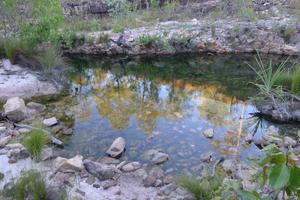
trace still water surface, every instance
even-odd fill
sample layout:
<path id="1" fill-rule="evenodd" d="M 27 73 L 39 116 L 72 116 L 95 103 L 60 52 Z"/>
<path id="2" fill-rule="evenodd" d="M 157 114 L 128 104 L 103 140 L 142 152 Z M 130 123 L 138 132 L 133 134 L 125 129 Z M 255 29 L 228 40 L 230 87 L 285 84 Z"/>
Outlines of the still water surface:
<path id="1" fill-rule="evenodd" d="M 273 124 L 265 120 L 254 118 L 250 114 L 256 111 L 256 107 L 248 101 L 249 98 L 255 96 L 257 92 L 249 82 L 254 81 L 255 76 L 245 62 L 253 63 L 253 56 L 238 58 L 234 56 L 195 56 L 191 55 L 162 58 L 126 58 L 111 59 L 89 58 L 77 58 L 69 61 L 74 68 L 67 74 L 71 84 L 71 92 L 77 103 L 74 107 L 75 112 L 74 135 L 69 138 L 68 143 L 60 153 L 64 155 L 73 155 L 77 153 L 96 159 L 105 155 L 106 150 L 115 138 L 121 136 L 125 138 L 127 150 L 121 159 L 138 160 L 144 162 L 143 155 L 148 149 L 161 149 L 170 155 L 170 160 L 162 166 L 176 173 L 185 172 L 195 173 L 199 164 L 201 154 L 211 151 L 217 156 L 234 156 L 245 161 L 249 156 L 253 157 L 261 155 L 260 150 L 253 144 L 247 146 L 243 140 L 247 134 L 254 134 L 256 138 L 261 136 L 263 130 Z M 294 132 L 298 128 L 288 125 L 275 125 L 283 133 Z M 208 128 L 213 128 L 215 132 L 214 139 L 208 139 L 201 134 Z"/>

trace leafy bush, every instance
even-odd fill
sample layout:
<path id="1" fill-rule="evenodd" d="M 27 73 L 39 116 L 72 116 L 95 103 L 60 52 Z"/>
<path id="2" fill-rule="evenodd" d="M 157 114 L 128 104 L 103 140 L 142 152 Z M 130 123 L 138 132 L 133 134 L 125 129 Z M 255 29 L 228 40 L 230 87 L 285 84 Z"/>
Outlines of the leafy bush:
<path id="1" fill-rule="evenodd" d="M 120 33 L 124 32 L 125 28 L 122 24 L 118 23 L 114 23 L 112 29 L 113 32 L 116 33 Z"/>
<path id="2" fill-rule="evenodd" d="M 62 55 L 59 49 L 56 45 L 51 45 L 47 47 L 40 55 L 36 56 L 37 60 L 40 62 L 44 69 L 48 70 L 49 69 L 53 67 L 55 67 L 59 65 L 63 64 Z"/>
<path id="3" fill-rule="evenodd" d="M 138 44 L 148 47 L 149 47 L 156 44 L 160 41 L 160 37 L 156 35 L 143 35 L 139 37 L 137 43 L 138 41 Z"/>
<path id="4" fill-rule="evenodd" d="M 294 73 L 292 79 L 291 91 L 296 94 L 300 92 L 300 67 L 298 67 L 298 68 Z"/>
<path id="5" fill-rule="evenodd" d="M 278 198 L 279 194 L 290 197 L 296 196 L 300 198 L 300 168 L 290 159 L 290 155 L 293 153 L 290 151 L 286 153 L 281 151 L 276 145 L 270 145 L 264 148 L 264 150 L 266 153 L 265 157 L 260 161 L 260 167 L 265 170 L 259 174 L 262 179 L 264 184 L 269 184 L 276 194 L 275 198 Z"/>
<path id="6" fill-rule="evenodd" d="M 42 131 L 38 130 L 33 130 L 28 133 L 28 134 L 24 139 L 23 143 L 27 150 L 29 154 L 33 157 L 35 161 L 39 161 L 42 149 L 45 145 L 46 144 L 48 139 L 47 137 Z"/>
<path id="7" fill-rule="evenodd" d="M 212 176 L 203 177 L 199 180 L 192 178 L 184 176 L 182 176 L 177 178 L 177 182 L 179 185 L 187 190 L 192 193 L 197 200 L 209 200 L 218 195 L 217 193 L 220 192 L 217 190 L 221 187 L 222 183 L 222 179 L 218 178 L 217 176 L 211 177 Z"/>
<path id="8" fill-rule="evenodd" d="M 40 173 L 32 170 L 27 172 L 23 173 L 19 180 L 12 186 L 10 194 L 11 195 L 17 200 L 23 200 L 27 199 L 38 200 L 45 200 L 46 198 L 47 192 L 45 183 Z"/>
<path id="9" fill-rule="evenodd" d="M 98 38 L 98 43 L 103 44 L 104 43 L 108 43 L 109 41 L 109 35 L 105 33 L 101 33 Z"/>

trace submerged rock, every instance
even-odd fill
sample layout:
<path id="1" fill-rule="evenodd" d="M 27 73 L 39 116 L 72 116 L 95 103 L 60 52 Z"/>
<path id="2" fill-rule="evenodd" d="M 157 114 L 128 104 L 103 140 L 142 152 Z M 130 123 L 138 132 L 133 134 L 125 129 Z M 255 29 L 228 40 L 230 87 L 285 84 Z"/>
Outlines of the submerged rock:
<path id="1" fill-rule="evenodd" d="M 169 159 L 169 155 L 159 150 L 154 149 L 150 149 L 152 150 L 148 150 L 145 154 L 144 157 L 145 159 L 150 161 L 154 163 L 155 164 L 161 164 L 165 162 Z"/>
<path id="2" fill-rule="evenodd" d="M 120 172 L 115 166 L 112 166 L 99 163 L 91 161 L 92 160 L 85 160 L 84 162 L 84 166 L 87 171 L 88 172 L 98 178 L 100 181 L 110 179 L 116 179 L 118 176 Z"/>
<path id="3" fill-rule="evenodd" d="M 26 108 L 24 100 L 18 97 L 11 97 L 13 98 L 9 98 L 6 103 L 3 107 L 4 107 L 4 114 L 11 120 L 15 122 L 18 122 L 24 120 L 26 117 Z"/>
<path id="4" fill-rule="evenodd" d="M 49 127 L 56 125 L 58 122 L 56 118 L 54 117 L 46 119 L 43 120 L 43 124 Z"/>
<path id="5" fill-rule="evenodd" d="M 125 139 L 121 137 L 118 137 L 118 138 L 114 140 L 114 141 L 110 147 L 106 152 L 108 155 L 114 158 L 119 157 L 125 150 Z"/>
<path id="6" fill-rule="evenodd" d="M 203 133 L 204 136 L 208 138 L 213 138 L 214 134 L 214 131 L 211 127 L 210 129 L 206 129 Z"/>
<path id="7" fill-rule="evenodd" d="M 141 163 L 137 162 L 130 162 L 132 163 L 125 164 L 125 165 L 121 167 L 121 170 L 125 172 L 131 172 L 141 168 L 142 167 Z"/>

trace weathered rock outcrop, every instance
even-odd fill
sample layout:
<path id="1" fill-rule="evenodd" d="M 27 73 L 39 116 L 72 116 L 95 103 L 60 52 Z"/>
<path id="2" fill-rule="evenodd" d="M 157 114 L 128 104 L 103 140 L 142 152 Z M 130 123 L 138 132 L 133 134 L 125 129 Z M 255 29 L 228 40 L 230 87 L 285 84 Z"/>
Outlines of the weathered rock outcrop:
<path id="1" fill-rule="evenodd" d="M 62 88 L 62 86 L 58 84 L 54 81 L 46 80 L 35 72 L 28 69 L 23 68 L 18 65 L 11 64 L 9 60 L 4 59 L 0 61 L 0 100 L 4 100 L 8 98 L 17 96 L 27 98 L 34 96 L 40 96 L 53 94 L 57 94 Z"/>
<path id="2" fill-rule="evenodd" d="M 171 21 L 157 24 L 155 27 L 143 27 L 124 31 L 124 33 L 114 33 L 110 31 L 100 32 L 85 33 L 86 37 L 94 39 L 94 43 L 90 41 L 66 51 L 67 53 L 90 54 L 96 55 L 99 54 L 111 55 L 120 54 L 137 55 L 146 54 L 170 54 L 192 52 L 234 53 L 250 53 L 258 51 L 262 53 L 273 54 L 300 55 L 300 23 L 291 21 L 287 18 L 280 21 L 275 21 L 275 19 L 244 22 L 236 20 L 221 20 L 216 22 L 212 25 L 204 21 L 193 20 L 189 22 L 182 23 L 175 21 Z M 294 33 L 289 36 L 282 33 L 291 28 Z M 103 35 L 107 36 L 108 40 L 104 42 L 99 39 Z"/>
<path id="3" fill-rule="evenodd" d="M 286 102 L 275 105 L 271 102 L 258 107 L 259 113 L 255 113 L 258 115 L 263 115 L 268 117 L 276 121 L 283 122 L 300 122 L 300 103 L 296 101 L 289 101 L 291 102 Z"/>

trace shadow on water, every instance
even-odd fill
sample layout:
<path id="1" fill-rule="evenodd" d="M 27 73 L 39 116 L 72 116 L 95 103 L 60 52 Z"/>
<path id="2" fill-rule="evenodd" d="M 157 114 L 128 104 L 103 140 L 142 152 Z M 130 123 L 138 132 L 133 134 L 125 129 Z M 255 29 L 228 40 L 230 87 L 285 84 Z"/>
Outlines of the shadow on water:
<path id="1" fill-rule="evenodd" d="M 257 92 L 249 82 L 254 81 L 256 77 L 245 62 L 254 62 L 253 56 L 238 57 L 230 55 L 224 56 L 205 56 L 185 55 L 185 56 L 145 58 L 137 57 L 106 58 L 102 59 L 87 57 L 70 58 L 69 62 L 73 67 L 67 75 L 71 83 L 72 98 L 76 103 L 72 106 L 65 103 L 66 108 L 71 106 L 75 114 L 74 135 L 70 138 L 65 148 L 59 152 L 63 155 L 73 155 L 77 153 L 95 159 L 105 155 L 105 151 L 116 137 L 123 136 L 127 143 L 127 150 L 122 159 L 137 160 L 143 160 L 143 154 L 150 149 L 161 149 L 170 155 L 170 160 L 163 166 L 171 171 L 177 172 L 182 171 L 197 172 L 201 154 L 212 151 L 219 155 L 239 156 L 242 160 L 250 156 L 258 156 L 262 153 L 254 144 L 246 145 L 243 140 L 246 135 L 254 133 L 255 137 L 261 137 L 262 131 L 273 124 L 262 119 L 256 127 L 257 119 L 251 117 L 251 113 L 256 112 L 256 107 L 248 101 L 249 97 L 254 96 Z M 275 125 L 283 133 L 289 132 L 294 133 L 297 128 L 286 125 Z M 213 128 L 215 132 L 214 139 L 206 139 L 202 133 L 206 128 Z"/>

